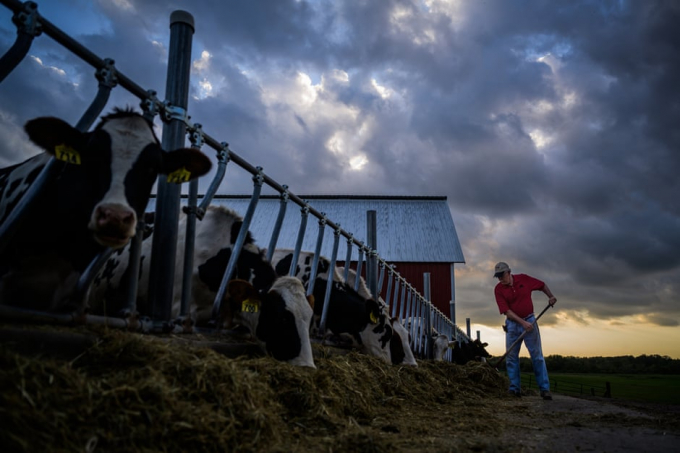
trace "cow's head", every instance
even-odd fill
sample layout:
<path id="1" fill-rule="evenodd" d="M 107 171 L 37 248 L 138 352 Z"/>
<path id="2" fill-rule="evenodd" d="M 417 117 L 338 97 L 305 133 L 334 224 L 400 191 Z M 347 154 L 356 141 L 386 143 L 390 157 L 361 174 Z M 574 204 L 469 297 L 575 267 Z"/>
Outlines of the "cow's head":
<path id="1" fill-rule="evenodd" d="M 134 111 L 116 109 L 112 114 L 105 116 L 92 132 L 83 133 L 62 120 L 52 117 L 42 117 L 26 122 L 25 129 L 30 139 L 36 144 L 59 159 L 81 167 L 86 181 L 82 188 L 84 197 L 88 197 L 94 204 L 87 227 L 93 232 L 95 240 L 102 245 L 114 248 L 123 247 L 135 233 L 137 218 L 143 215 L 153 184 L 159 174 L 171 175 L 177 183 L 205 175 L 211 168 L 210 160 L 198 150 L 183 148 L 167 153 L 161 147 L 150 122 Z"/>
<path id="2" fill-rule="evenodd" d="M 233 280 L 228 283 L 227 288 L 230 310 L 233 320 L 249 328 L 258 341 L 264 343 L 266 349 L 274 358 L 297 365 L 315 368 L 309 337 L 309 331 L 313 310 L 313 296 L 306 296 L 304 288 L 299 280 L 293 277 L 280 277 L 268 292 L 258 292 L 250 283 L 243 280 Z"/>
<path id="3" fill-rule="evenodd" d="M 393 330 L 393 334 L 390 343 L 391 359 L 393 364 L 401 364 L 415 366 L 417 367 L 417 363 L 414 355 L 410 347 L 410 334 L 397 317 L 389 319 Z"/>

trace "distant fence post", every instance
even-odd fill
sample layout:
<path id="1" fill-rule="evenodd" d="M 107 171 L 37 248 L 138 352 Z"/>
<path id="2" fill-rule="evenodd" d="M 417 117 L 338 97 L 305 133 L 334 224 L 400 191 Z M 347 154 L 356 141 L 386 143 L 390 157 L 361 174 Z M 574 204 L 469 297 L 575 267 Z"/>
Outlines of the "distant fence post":
<path id="1" fill-rule="evenodd" d="M 611 386 L 610 382 L 606 382 L 605 384 L 606 388 L 605 392 L 603 396 L 606 398 L 611 398 Z"/>

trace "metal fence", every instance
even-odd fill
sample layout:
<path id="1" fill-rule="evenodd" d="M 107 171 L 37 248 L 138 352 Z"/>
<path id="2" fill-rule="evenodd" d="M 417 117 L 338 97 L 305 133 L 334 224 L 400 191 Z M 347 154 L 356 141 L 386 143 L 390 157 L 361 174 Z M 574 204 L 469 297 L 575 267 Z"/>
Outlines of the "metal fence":
<path id="1" fill-rule="evenodd" d="M 291 269 L 295 269 L 310 213 L 318 222 L 318 233 L 315 259 L 310 282 L 314 281 L 325 228 L 333 231 L 333 250 L 329 260 L 334 268 L 342 236 L 346 241 L 345 263 L 350 263 L 356 248 L 359 276 L 365 261 L 368 287 L 376 299 L 387 281 L 386 302 L 391 308 L 391 315 L 401 322 L 408 318 L 420 318 L 425 322 L 411 323 L 412 350 L 420 357 L 431 357 L 431 335 L 426 334 L 434 329 L 457 341 L 468 342 L 470 338 L 429 301 L 429 274 L 425 274 L 425 295 L 421 294 L 383 259 L 373 245 L 370 210 L 368 214 L 368 244 L 358 241 L 351 232 L 346 231 L 293 192 L 264 173 L 263 168 L 251 164 L 232 151 L 226 141 L 220 141 L 204 131 L 200 123 L 191 122 L 187 110 L 192 38 L 194 31 L 193 17 L 185 11 L 174 11 L 170 18 L 170 46 L 165 101 L 158 100 L 156 91 L 143 89 L 114 66 L 114 60 L 100 58 L 41 16 L 36 3 L 13 0 L 0 0 L 2 4 L 14 12 L 13 22 L 17 27 L 17 40 L 0 60 L 0 82 L 18 65 L 27 54 L 35 37 L 44 33 L 96 69 L 98 89 L 94 99 L 75 127 L 82 131 L 88 130 L 105 106 L 114 87 L 120 86 L 138 98 L 145 116 L 152 120 L 158 114 L 163 122 L 162 146 L 165 150 L 183 147 L 187 133 L 192 147 L 199 149 L 207 146 L 216 152 L 217 171 L 206 192 L 198 205 L 198 181 L 189 183 L 187 235 L 182 296 L 182 312 L 187 313 L 191 291 L 193 243 L 196 221 L 200 221 L 223 179 L 229 161 L 252 175 L 253 191 L 241 228 L 213 305 L 213 317 L 217 315 L 227 284 L 233 273 L 264 184 L 279 193 L 281 206 L 269 244 L 269 260 L 276 246 L 287 203 L 292 202 L 300 206 L 300 226 Z M 159 177 L 155 229 L 152 248 L 149 293 L 150 317 L 144 320 L 112 319 L 83 314 L 34 313 L 2 307 L 2 317 L 29 316 L 51 322 L 73 323 L 78 320 L 144 331 L 161 330 L 170 318 L 175 265 L 178 222 L 180 210 L 180 187 Z M 44 183 L 55 177 L 54 157 L 0 229 L 0 250 L 6 246 L 32 200 L 39 196 Z M 112 253 L 108 249 L 95 259 L 81 277 L 74 297 L 82 298 L 94 277 Z M 132 246 L 132 266 L 138 266 L 142 234 L 136 234 Z M 129 281 L 128 304 L 133 313 L 136 308 L 136 278 Z M 324 331 L 331 285 L 327 285 L 320 330 Z M 140 221 L 138 227 L 140 231 L 145 225 Z M 450 350 L 444 358 L 451 360 Z M 138 275 L 134 268 L 130 275 Z M 347 280 L 348 265 L 344 277 Z"/>

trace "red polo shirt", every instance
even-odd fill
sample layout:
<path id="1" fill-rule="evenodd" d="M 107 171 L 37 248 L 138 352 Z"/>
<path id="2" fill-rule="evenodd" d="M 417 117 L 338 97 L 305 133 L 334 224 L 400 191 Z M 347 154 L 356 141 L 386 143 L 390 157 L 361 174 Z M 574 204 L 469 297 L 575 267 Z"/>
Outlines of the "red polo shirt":
<path id="1" fill-rule="evenodd" d="M 498 283 L 495 288 L 495 298 L 501 314 L 505 314 L 509 309 L 519 316 L 525 318 L 534 312 L 533 303 L 531 297 L 531 291 L 542 290 L 545 284 L 541 281 L 525 274 L 512 274 L 513 284 L 508 286 Z"/>

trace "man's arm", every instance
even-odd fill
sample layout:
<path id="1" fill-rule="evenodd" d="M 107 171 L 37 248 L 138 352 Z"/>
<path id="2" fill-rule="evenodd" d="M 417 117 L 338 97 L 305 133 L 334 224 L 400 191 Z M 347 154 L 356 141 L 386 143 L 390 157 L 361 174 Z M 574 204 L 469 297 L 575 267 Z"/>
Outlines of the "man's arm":
<path id="1" fill-rule="evenodd" d="M 557 300 L 552 293 L 547 284 L 544 284 L 544 285 L 541 291 L 545 293 L 548 297 L 550 306 L 554 306 L 554 305 L 557 301 Z"/>
<path id="2" fill-rule="evenodd" d="M 530 331 L 533 329 L 533 324 L 526 321 L 511 310 L 509 309 L 504 313 L 507 318 L 521 325 L 525 330 Z"/>

